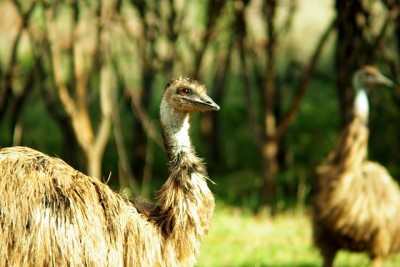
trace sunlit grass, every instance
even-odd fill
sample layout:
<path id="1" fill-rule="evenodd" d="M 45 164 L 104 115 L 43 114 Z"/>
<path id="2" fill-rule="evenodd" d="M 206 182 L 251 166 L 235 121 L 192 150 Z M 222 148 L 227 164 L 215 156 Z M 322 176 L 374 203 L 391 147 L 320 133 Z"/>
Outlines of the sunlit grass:
<path id="1" fill-rule="evenodd" d="M 239 209 L 230 208 L 219 204 L 209 233 L 201 249 L 201 254 L 198 261 L 198 266 L 292 266 L 322 266 L 322 261 L 318 252 L 312 245 L 312 234 L 308 212 L 287 212 L 272 218 L 266 215 L 253 215 L 241 212 Z M 368 266 L 369 261 L 366 255 L 358 253 L 352 253 L 341 251 L 335 261 L 335 266 Z M 400 256 L 396 256 L 385 261 L 383 266 L 400 266 Z"/>

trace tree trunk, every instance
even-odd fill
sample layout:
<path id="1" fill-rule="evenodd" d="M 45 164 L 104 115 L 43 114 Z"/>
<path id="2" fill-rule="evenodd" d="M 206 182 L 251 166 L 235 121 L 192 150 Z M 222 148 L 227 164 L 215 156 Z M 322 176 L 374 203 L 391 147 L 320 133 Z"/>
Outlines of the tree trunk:
<path id="1" fill-rule="evenodd" d="M 278 172 L 279 167 L 278 162 L 278 141 L 273 138 L 266 138 L 263 143 L 262 152 L 262 165 L 263 163 L 262 172 L 263 184 L 261 194 L 262 201 L 266 204 L 271 208 L 272 214 L 274 210 L 274 206 L 273 204 L 275 200 L 276 196 L 276 176 Z"/>
<path id="2" fill-rule="evenodd" d="M 218 68 L 217 68 L 213 83 L 213 98 L 220 106 L 224 97 L 225 86 L 231 60 L 231 54 L 233 46 L 233 38 L 229 40 L 228 48 L 220 50 L 217 54 L 217 64 Z M 220 162 L 221 158 L 221 141 L 219 136 L 220 128 L 221 130 L 220 124 L 221 122 L 219 118 L 220 114 L 217 112 L 211 112 L 203 114 L 203 121 L 211 130 L 210 134 L 206 135 L 206 140 L 209 145 L 209 151 L 213 162 Z M 211 164 L 210 167 L 214 167 Z"/>
<path id="3" fill-rule="evenodd" d="M 100 180 L 102 180 L 101 167 L 101 157 L 99 154 L 92 152 L 87 155 L 87 159 L 88 173 L 89 176 L 94 177 Z"/>
<path id="4" fill-rule="evenodd" d="M 353 96 L 354 94 L 352 88 L 352 75 L 361 65 L 366 63 L 366 58 L 368 57 L 367 48 L 367 44 L 363 37 L 363 28 L 367 19 L 367 13 L 363 8 L 361 0 L 347 1 L 349 0 L 336 0 L 337 28 L 336 61 L 336 76 L 338 93 L 340 105 L 342 125 L 346 124 L 351 115 Z"/>
<path id="5" fill-rule="evenodd" d="M 262 176 L 264 180 L 262 188 L 262 198 L 263 202 L 273 208 L 273 202 L 275 198 L 276 188 L 276 177 L 279 168 L 278 163 L 278 143 L 279 139 L 277 137 L 277 120 L 275 112 L 275 100 L 276 80 L 275 59 L 277 40 L 274 21 L 276 12 L 277 1 L 272 0 L 266 2 L 265 10 L 267 25 L 267 32 L 268 42 L 265 49 L 267 62 L 266 65 L 266 74 L 262 84 L 264 88 L 262 92 L 264 109 L 264 133 L 262 149 L 262 161 L 263 165 L 262 172 Z"/>

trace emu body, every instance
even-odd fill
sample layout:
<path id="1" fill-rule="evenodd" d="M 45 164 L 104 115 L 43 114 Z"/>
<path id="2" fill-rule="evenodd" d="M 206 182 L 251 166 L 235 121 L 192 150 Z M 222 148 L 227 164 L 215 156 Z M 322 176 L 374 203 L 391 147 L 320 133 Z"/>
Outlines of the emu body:
<path id="1" fill-rule="evenodd" d="M 203 162 L 195 154 L 188 135 L 188 120 L 189 112 L 215 110 L 220 109 L 206 94 L 204 86 L 190 79 L 178 78 L 168 83 L 161 106 L 168 108 L 171 112 L 166 114 L 161 108 L 161 118 L 164 140 L 169 159 L 170 176 L 156 196 L 159 203 L 155 204 L 142 202 L 136 199 L 128 201 L 97 179 L 85 175 L 74 169 L 61 160 L 26 147 L 15 147 L 0 149 L 0 266 L 194 266 L 199 250 L 200 244 L 208 230 L 214 209 L 214 198 L 207 185 L 207 175 Z M 190 91 L 192 98 L 186 97 L 182 99 L 180 90 Z M 181 133 L 176 135 L 171 132 L 171 127 L 177 130 Z M 171 121 L 175 121 L 178 128 L 170 126 Z M 178 130 L 180 124 L 186 126 Z M 179 113 L 180 116 L 168 117 Z M 181 137 L 185 144 L 182 146 Z"/>
<path id="2" fill-rule="evenodd" d="M 377 163 L 367 160 L 368 136 L 369 136 L 368 121 L 369 106 L 365 88 L 374 83 L 391 84 L 388 80 L 373 67 L 364 67 L 355 74 L 353 83 L 356 91 L 353 114 L 353 118 L 343 130 L 335 149 L 331 152 L 326 161 L 317 168 L 317 177 L 313 199 L 313 219 L 314 243 L 321 252 L 324 260 L 324 266 L 332 266 L 336 253 L 341 249 L 357 252 L 365 252 L 370 256 L 373 266 L 379 266 L 382 259 L 400 250 L 400 191 L 398 186 L 384 167 Z"/>

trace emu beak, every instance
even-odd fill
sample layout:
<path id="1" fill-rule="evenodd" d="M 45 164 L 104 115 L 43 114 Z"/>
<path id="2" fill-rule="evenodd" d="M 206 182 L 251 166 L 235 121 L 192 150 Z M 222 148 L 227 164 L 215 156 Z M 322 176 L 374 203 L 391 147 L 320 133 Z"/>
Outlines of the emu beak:
<path id="1" fill-rule="evenodd" d="M 194 106 L 196 110 L 201 111 L 216 111 L 220 110 L 220 108 L 208 95 L 204 94 L 199 95 L 195 94 L 191 96 L 186 100 L 188 101 Z"/>
<path id="2" fill-rule="evenodd" d="M 201 97 L 201 101 L 203 104 L 204 105 L 208 107 L 210 111 L 211 110 L 218 111 L 220 110 L 220 108 L 209 96 L 205 95 Z"/>
<path id="3" fill-rule="evenodd" d="M 394 85 L 394 84 L 390 79 L 385 76 L 381 74 L 380 75 L 376 77 L 376 82 L 379 84 L 385 85 L 389 87 L 393 87 Z"/>

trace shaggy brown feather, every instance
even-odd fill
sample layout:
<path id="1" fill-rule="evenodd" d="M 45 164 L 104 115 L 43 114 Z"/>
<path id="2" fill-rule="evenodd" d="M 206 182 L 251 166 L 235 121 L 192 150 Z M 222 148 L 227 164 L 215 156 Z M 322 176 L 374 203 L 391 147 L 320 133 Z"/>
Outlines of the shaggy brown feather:
<path id="1" fill-rule="evenodd" d="M 146 203 L 136 199 L 128 201 L 123 198 L 97 179 L 85 175 L 74 169 L 61 160 L 26 147 L 13 147 L 0 149 L 0 266 L 193 266 L 199 253 L 200 244 L 208 230 L 214 209 L 214 198 L 207 185 L 207 174 L 202 160 L 196 156 L 192 147 L 181 147 L 178 138 L 184 138 L 184 145 L 190 144 L 188 134 L 188 112 L 180 110 L 178 118 L 163 118 L 173 113 L 161 114 L 163 123 L 170 120 L 186 127 L 182 130 L 172 128 L 179 131 L 179 135 L 175 136 L 169 132 L 169 125 L 163 125 L 165 144 L 174 144 L 173 148 L 166 146 L 169 157 L 170 176 L 156 196 L 159 204 Z M 188 87 L 196 93 L 197 86 L 201 89 L 199 95 L 207 101 L 207 105 L 212 105 L 209 110 L 216 110 L 220 108 L 206 96 L 204 86 L 187 79 L 180 78 L 169 82 L 162 104 L 165 109 L 175 110 L 169 103 L 169 95 L 174 95 L 176 85 Z M 184 119 L 186 123 L 179 123 L 179 119 Z M 185 101 L 185 109 L 190 105 Z M 203 104 L 201 111 L 206 109 Z M 198 109 L 190 108 L 192 112 Z"/>
<path id="2" fill-rule="evenodd" d="M 332 266 L 336 254 L 340 249 L 344 249 L 357 252 L 367 252 L 372 260 L 373 265 L 378 266 L 382 259 L 400 250 L 400 191 L 398 186 L 384 167 L 375 162 L 367 161 L 367 151 L 369 131 L 367 125 L 367 116 L 360 116 L 354 111 L 354 117 L 341 134 L 338 144 L 326 161 L 317 168 L 318 177 L 316 181 L 313 199 L 313 219 L 314 243 L 320 250 L 324 258 L 324 266 Z"/>
<path id="3" fill-rule="evenodd" d="M 318 169 L 318 174 L 323 179 L 318 179 L 314 204 L 314 222 L 315 242 L 324 255 L 328 255 L 340 249 L 347 249 L 353 251 L 367 251 L 371 257 L 386 256 L 400 249 L 400 235 L 396 235 L 400 230 L 400 193 L 397 185 L 383 167 L 376 163 L 364 160 L 366 156 L 365 143 L 368 139 L 368 128 L 359 125 L 359 121 L 355 120 L 349 128 L 349 134 L 352 140 L 353 146 L 342 146 L 349 148 L 341 150 L 339 154 L 346 155 L 347 160 L 342 162 L 336 162 L 336 155 Z"/>

